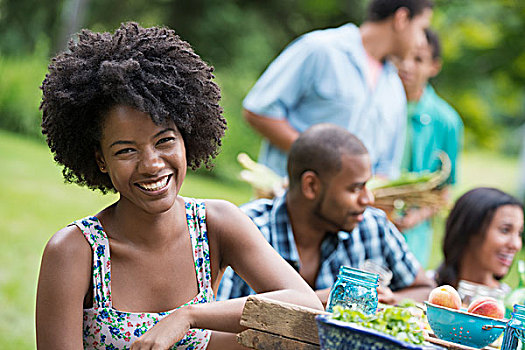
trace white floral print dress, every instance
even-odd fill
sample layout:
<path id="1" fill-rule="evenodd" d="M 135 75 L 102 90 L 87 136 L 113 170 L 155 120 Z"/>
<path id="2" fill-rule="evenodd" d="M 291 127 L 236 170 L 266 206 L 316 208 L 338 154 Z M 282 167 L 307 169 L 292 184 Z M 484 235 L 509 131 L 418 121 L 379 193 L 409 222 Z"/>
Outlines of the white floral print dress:
<path id="1" fill-rule="evenodd" d="M 112 307 L 111 290 L 111 264 L 109 242 L 106 234 L 99 221 L 96 217 L 92 216 L 78 220 L 73 223 L 81 230 L 93 249 L 93 308 L 83 310 L 83 341 L 85 349 L 116 349 L 120 350 L 129 349 L 134 341 L 163 318 L 175 310 L 156 313 L 139 313 L 118 311 Z M 203 201 L 184 197 L 185 202 L 187 223 L 193 248 L 193 254 L 199 289 L 197 296 L 180 308 L 189 304 L 206 303 L 214 300 L 214 295 L 211 286 L 211 275 L 208 240 L 205 215 L 205 206 Z M 201 329 L 192 329 L 171 349 L 186 349 L 191 350 L 206 349 L 212 331 Z"/>

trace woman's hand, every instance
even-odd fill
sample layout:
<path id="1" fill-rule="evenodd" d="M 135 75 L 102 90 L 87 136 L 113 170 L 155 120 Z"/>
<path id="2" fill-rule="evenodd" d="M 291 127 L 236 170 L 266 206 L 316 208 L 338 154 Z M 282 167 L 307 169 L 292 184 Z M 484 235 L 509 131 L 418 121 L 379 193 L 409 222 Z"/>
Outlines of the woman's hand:
<path id="1" fill-rule="evenodd" d="M 170 349 L 173 345 L 184 337 L 191 327 L 190 307 L 186 306 L 173 312 L 160 321 L 131 345 L 131 350 L 163 350 Z"/>

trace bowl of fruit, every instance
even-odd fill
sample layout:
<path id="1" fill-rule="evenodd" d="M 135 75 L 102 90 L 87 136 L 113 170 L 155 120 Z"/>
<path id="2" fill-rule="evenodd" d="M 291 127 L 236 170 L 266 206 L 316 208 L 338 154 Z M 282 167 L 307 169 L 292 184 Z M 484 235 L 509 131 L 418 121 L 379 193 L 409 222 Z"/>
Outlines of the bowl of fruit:
<path id="1" fill-rule="evenodd" d="M 477 348 L 482 348 L 494 342 L 502 333 L 507 322 L 504 318 L 504 308 L 502 303 L 491 297 L 480 297 L 472 301 L 466 310 L 461 308 L 461 299 L 455 288 L 445 285 L 436 288 L 429 294 L 429 300 L 425 302 L 427 319 L 431 329 L 438 338 L 443 340 Z"/>

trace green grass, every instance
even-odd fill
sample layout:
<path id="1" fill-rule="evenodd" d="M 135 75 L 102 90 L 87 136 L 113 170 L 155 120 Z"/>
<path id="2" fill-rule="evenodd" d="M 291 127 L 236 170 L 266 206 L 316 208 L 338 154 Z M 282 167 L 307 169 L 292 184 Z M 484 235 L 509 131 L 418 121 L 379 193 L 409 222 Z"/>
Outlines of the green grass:
<path id="1" fill-rule="evenodd" d="M 103 195 L 80 187 L 63 183 L 60 169 L 54 163 L 46 145 L 40 142 L 0 130 L 0 233 L 1 250 L 0 261 L 0 349 L 35 349 L 34 316 L 36 286 L 41 255 L 44 246 L 51 235 L 74 219 L 93 214 L 116 200 L 116 195 Z M 465 191 L 476 186 L 496 186 L 513 193 L 517 182 L 517 160 L 488 153 L 477 152 L 468 154 L 463 158 L 459 182 L 454 194 L 455 198 Z M 224 198 L 238 205 L 249 200 L 252 194 L 250 186 L 235 179 L 219 180 L 212 176 L 196 176 L 189 173 L 181 191 L 183 195 L 204 198 Z M 437 231 L 431 267 L 435 267 L 441 259 L 440 246 L 441 234 Z M 516 284 L 516 272 L 512 270 L 507 280 L 512 285 Z M 437 226 L 441 232 L 442 221 Z"/>

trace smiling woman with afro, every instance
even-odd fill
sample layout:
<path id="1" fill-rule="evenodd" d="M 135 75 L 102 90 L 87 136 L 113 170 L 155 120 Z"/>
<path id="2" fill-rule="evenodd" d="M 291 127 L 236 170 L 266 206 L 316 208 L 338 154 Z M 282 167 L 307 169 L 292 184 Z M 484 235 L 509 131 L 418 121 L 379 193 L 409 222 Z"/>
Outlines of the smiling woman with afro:
<path id="1" fill-rule="evenodd" d="M 216 302 L 215 295 L 226 269 L 231 268 L 257 292 L 268 298 L 322 310 L 319 298 L 302 278 L 266 241 L 255 225 L 238 207 L 224 200 L 188 198 L 179 194 L 188 167 L 210 166 L 220 146 L 227 125 L 219 103 L 220 90 L 213 80 L 212 69 L 172 30 L 157 27 L 143 28 L 135 23 L 126 23 L 112 34 L 83 30 L 76 41 L 70 41 L 69 50 L 53 58 L 42 86 L 43 132 L 57 162 L 62 165 L 66 181 L 102 191 L 118 193 L 118 200 L 97 213 L 74 221 L 53 234 L 43 252 L 36 298 L 36 341 L 38 350 L 101 349 L 190 349 L 194 350 L 243 349 L 237 341 L 237 334 L 245 329 L 240 323 L 246 297 Z"/>
<path id="2" fill-rule="evenodd" d="M 207 65 L 192 49 L 188 43 L 180 39 L 173 30 L 158 27 L 142 28 L 134 22 L 122 25 L 114 34 L 92 32 L 84 29 L 79 35 L 77 42 L 71 40 L 68 51 L 54 58 L 42 86 L 43 96 L 41 107 L 43 114 L 42 129 L 56 161 L 64 166 L 63 173 L 66 181 L 80 184 L 104 192 L 115 190 L 107 174 L 101 173 L 93 155 L 98 146 L 101 133 L 100 126 L 106 112 L 116 105 L 127 105 L 149 114 L 157 125 L 172 119 L 184 138 L 188 166 L 196 170 L 202 163 L 209 167 L 211 161 L 216 155 L 226 128 L 226 121 L 222 115 L 222 109 L 219 105 L 220 93 L 218 86 L 213 82 L 213 68 Z"/>

